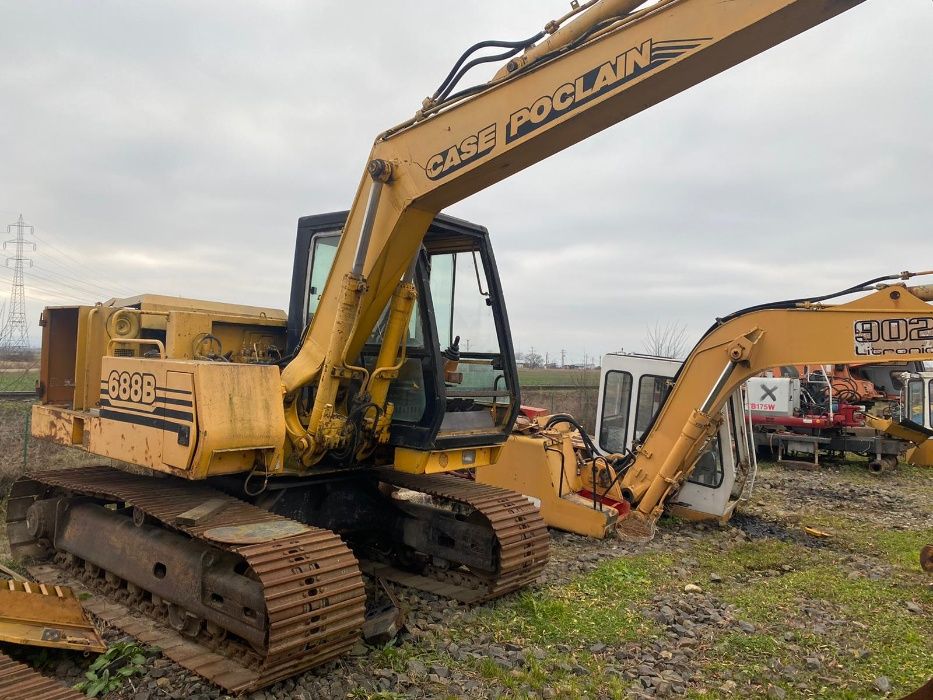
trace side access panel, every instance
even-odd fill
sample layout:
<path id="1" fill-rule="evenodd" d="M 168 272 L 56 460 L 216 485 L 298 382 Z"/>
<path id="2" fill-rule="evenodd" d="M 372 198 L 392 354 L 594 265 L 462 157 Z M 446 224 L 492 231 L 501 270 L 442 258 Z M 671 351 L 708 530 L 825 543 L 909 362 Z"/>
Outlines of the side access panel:
<path id="1" fill-rule="evenodd" d="M 162 460 L 166 465 L 180 469 L 186 469 L 191 461 L 195 440 L 190 428 L 185 422 L 185 418 L 190 414 L 192 423 L 197 415 L 195 401 L 193 376 L 189 373 L 173 371 L 167 371 L 164 387 L 157 391 L 160 401 L 170 416 L 179 418 L 176 429 L 163 429 Z"/>
<path id="2" fill-rule="evenodd" d="M 100 420 L 90 423 L 88 449 L 93 453 L 162 471 L 169 467 L 187 469 L 193 450 L 198 427 L 194 408 L 192 374 L 169 370 L 167 362 L 133 358 L 104 357 L 102 361 L 102 376 L 100 384 Z"/>
<path id="3" fill-rule="evenodd" d="M 285 430 L 280 374 L 277 366 L 269 365 L 121 357 L 104 357 L 102 363 L 99 412 L 67 412 L 66 420 L 53 416 L 43 424 L 42 436 L 77 444 L 76 438 L 67 434 L 77 432 L 79 421 L 84 425 L 84 447 L 89 452 L 189 479 L 204 479 L 210 476 L 247 472 L 257 467 L 272 472 L 282 471 Z"/>

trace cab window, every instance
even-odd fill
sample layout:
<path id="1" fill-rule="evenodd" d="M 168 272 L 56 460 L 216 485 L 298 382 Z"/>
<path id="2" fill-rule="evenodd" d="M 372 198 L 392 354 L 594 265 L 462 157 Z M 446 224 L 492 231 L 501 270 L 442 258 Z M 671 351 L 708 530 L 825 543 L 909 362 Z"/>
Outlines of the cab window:
<path id="1" fill-rule="evenodd" d="M 628 421 L 633 379 L 631 373 L 618 371 L 608 371 L 605 378 L 599 437 L 599 444 L 602 449 L 608 452 L 623 452 L 627 446 Z"/>
<path id="2" fill-rule="evenodd" d="M 653 375 L 644 375 L 639 379 L 639 384 L 635 423 L 635 441 L 640 440 L 665 400 L 671 389 L 671 378 Z"/>
<path id="3" fill-rule="evenodd" d="M 724 478 L 723 456 L 719 436 L 711 440 L 707 449 L 698 459 L 693 470 L 686 481 L 701 486 L 717 490 L 722 485 Z"/>
<path id="4" fill-rule="evenodd" d="M 489 302 L 487 275 L 480 256 L 474 251 L 461 251 L 452 253 L 440 252 L 430 254 L 430 286 L 440 349 L 445 351 L 459 339 L 459 360 L 458 371 L 461 375 L 455 385 L 448 388 L 448 395 L 470 394 L 469 398 L 493 403 L 508 402 L 507 397 L 498 397 L 494 392 L 506 390 L 500 359 L 500 345 L 493 309 Z M 491 392 L 488 396 L 476 393 L 487 390 Z M 455 406 L 448 406 L 448 411 L 455 410 Z"/>
<path id="5" fill-rule="evenodd" d="M 307 289 L 308 293 L 306 307 L 305 322 L 308 323 L 317 310 L 323 290 L 334 262 L 341 234 L 332 234 L 315 236 L 310 252 L 309 276 Z"/>
<path id="6" fill-rule="evenodd" d="M 907 418 L 911 421 L 920 425 L 924 425 L 924 412 L 925 414 L 923 391 L 923 381 L 919 379 L 912 379 L 908 382 L 907 391 Z"/>

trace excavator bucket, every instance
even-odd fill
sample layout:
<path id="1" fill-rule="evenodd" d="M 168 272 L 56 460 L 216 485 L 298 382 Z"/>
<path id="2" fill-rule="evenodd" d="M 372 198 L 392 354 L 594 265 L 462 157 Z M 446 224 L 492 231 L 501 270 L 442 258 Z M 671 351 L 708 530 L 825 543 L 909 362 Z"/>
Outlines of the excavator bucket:
<path id="1" fill-rule="evenodd" d="M 910 420 L 895 421 L 890 419 L 882 419 L 871 416 L 866 416 L 866 425 L 876 430 L 914 444 L 905 453 L 906 462 L 915 466 L 928 467 L 933 466 L 933 439 L 933 431 Z"/>
<path id="2" fill-rule="evenodd" d="M 866 424 L 876 430 L 916 445 L 920 445 L 927 441 L 933 435 L 933 431 L 910 420 L 895 421 L 890 419 L 883 419 L 868 415 L 866 418 Z"/>
<path id="3" fill-rule="evenodd" d="M 62 648 L 85 651 L 104 652 L 107 646 L 95 628 L 87 618 L 81 605 L 69 587 L 58 585 L 0 579 L 0 641 L 33 646 Z"/>

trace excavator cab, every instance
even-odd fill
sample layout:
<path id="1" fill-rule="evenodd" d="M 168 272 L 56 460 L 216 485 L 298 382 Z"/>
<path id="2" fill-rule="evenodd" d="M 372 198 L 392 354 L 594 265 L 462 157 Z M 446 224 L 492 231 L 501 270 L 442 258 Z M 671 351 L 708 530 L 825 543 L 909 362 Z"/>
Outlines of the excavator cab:
<path id="1" fill-rule="evenodd" d="M 408 327 L 404 361 L 387 395 L 394 409 L 389 445 L 425 451 L 496 445 L 506 441 L 520 406 L 515 358 L 497 268 L 486 228 L 448 216 L 438 215 L 425 236 L 414 275 L 418 298 Z M 300 344 L 304 330 L 313 318 L 336 254 L 347 211 L 303 217 L 299 220 L 287 328 L 287 353 L 293 353 Z M 355 362 L 371 371 L 379 351 L 387 317 L 385 312 Z"/>
<path id="2" fill-rule="evenodd" d="M 609 353 L 603 357 L 595 436 L 598 447 L 606 453 L 619 453 L 634 449 L 645 440 L 661 407 L 667 399 L 681 364 L 681 360 L 629 353 Z M 698 458 L 692 471 L 668 505 L 672 513 L 688 519 L 728 519 L 736 507 L 748 495 L 746 487 L 753 483 L 757 465 L 745 403 L 741 390 L 730 398 L 722 409 L 720 426 Z"/>

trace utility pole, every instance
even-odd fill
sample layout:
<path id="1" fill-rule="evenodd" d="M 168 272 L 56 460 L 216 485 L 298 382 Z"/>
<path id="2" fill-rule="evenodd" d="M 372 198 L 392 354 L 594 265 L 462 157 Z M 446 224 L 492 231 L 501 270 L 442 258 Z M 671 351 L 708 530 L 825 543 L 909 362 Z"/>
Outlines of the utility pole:
<path id="1" fill-rule="evenodd" d="M 15 234 L 15 237 L 3 242 L 3 250 L 8 250 L 11 245 L 13 254 L 5 258 L 5 264 L 9 269 L 11 261 L 14 273 L 6 319 L 0 335 L 0 355 L 8 359 L 16 356 L 25 357 L 30 349 L 28 334 L 28 326 L 25 309 L 24 276 L 24 266 L 27 262 L 31 268 L 33 263 L 31 258 L 26 257 L 25 253 L 27 246 L 31 246 L 33 251 L 37 250 L 34 242 L 24 240 L 27 229 L 31 236 L 35 228 L 25 223 L 21 213 L 16 223 L 8 225 L 7 234 Z"/>

